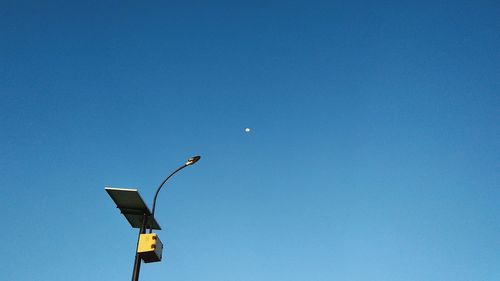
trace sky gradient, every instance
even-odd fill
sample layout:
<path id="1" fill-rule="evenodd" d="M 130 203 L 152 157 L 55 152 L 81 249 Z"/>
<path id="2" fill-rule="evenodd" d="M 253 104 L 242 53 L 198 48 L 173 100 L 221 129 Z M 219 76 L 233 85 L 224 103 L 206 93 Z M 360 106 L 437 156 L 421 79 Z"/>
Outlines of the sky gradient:
<path id="1" fill-rule="evenodd" d="M 141 280 L 218 281 L 314 280 L 496 281 L 500 279 L 500 9 L 499 1 L 186 1 L 154 1 L 147 3 L 126 1 L 0 1 L 0 209 L 4 218 L 0 252 L 0 279 L 21 281 L 44 280 L 129 280 L 131 275 L 137 231 L 129 226 L 105 192 L 104 186 L 137 188 L 149 205 L 160 181 L 192 155 L 202 155 L 202 160 L 171 178 L 158 197 L 156 216 L 163 230 L 158 232 L 165 248 L 162 262 L 142 265 Z"/>

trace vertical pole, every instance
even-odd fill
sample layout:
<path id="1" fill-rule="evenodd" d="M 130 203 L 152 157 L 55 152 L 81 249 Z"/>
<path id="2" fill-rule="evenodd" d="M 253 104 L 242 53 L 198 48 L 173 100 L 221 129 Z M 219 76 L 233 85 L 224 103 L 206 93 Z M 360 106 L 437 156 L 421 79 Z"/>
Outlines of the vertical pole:
<path id="1" fill-rule="evenodd" d="M 137 281 L 139 280 L 139 276 L 141 263 L 141 259 L 139 253 L 137 252 L 139 244 L 140 236 L 142 234 L 146 233 L 146 226 L 148 218 L 147 214 L 145 213 L 144 212 L 143 221 L 140 230 L 137 243 L 135 256 L 134 267 L 132 277 L 132 281 Z"/>

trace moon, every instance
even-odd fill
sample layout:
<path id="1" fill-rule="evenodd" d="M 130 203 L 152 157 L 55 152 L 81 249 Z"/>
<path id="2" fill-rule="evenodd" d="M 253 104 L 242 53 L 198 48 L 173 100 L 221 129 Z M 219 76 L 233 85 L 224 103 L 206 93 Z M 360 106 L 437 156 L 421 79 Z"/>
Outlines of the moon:
<path id="1" fill-rule="evenodd" d="M 252 130 L 251 129 L 247 127 L 246 129 L 245 127 L 245 132 L 248 133 Z"/>

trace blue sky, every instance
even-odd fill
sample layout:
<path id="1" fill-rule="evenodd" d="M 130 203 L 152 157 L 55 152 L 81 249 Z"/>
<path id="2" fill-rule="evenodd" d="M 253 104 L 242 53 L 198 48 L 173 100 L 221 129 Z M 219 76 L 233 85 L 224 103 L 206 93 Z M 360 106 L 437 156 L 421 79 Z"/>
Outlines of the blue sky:
<path id="1" fill-rule="evenodd" d="M 200 162 L 174 176 L 158 197 L 157 218 L 164 230 L 158 232 L 165 246 L 163 262 L 142 266 L 141 280 L 291 280 L 471 280 L 500 281 L 500 177 L 499 173 L 500 5 L 495 1 L 345 1 L 197 1 L 140 3 L 129 1 L 1 1 L 0 6 L 0 209 L 4 218 L 0 259 L 2 280 L 127 280 L 131 275 L 137 231 L 130 228 L 104 190 L 105 186 L 137 188 L 149 205 L 160 181 L 192 155 L 202 155 Z"/>

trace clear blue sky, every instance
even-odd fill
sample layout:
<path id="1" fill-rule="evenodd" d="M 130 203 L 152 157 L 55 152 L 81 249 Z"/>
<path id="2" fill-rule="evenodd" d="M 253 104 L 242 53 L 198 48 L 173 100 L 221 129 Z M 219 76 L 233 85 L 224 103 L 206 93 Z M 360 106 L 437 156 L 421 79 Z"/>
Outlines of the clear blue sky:
<path id="1" fill-rule="evenodd" d="M 137 231 L 130 228 L 104 190 L 104 186 L 138 188 L 149 205 L 159 182 L 192 155 L 202 154 L 202 161 L 176 175 L 159 195 L 156 215 L 164 230 L 158 232 L 165 246 L 163 262 L 142 266 L 141 280 L 266 281 L 396 280 L 435 281 L 500 281 L 500 5 L 498 1 L 180 1 L 175 2 L 99 1 L 1 1 L 0 8 L 0 209 L 3 221 L 0 237 L 0 279 L 5 281 L 60 280 L 130 280 Z"/>

